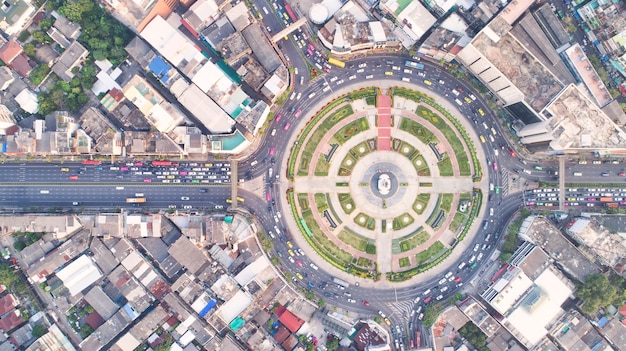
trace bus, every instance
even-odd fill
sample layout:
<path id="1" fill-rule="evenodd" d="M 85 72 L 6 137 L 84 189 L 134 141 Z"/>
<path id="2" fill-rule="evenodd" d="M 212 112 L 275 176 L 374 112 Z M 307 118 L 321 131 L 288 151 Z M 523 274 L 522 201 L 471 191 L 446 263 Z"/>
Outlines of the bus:
<path id="1" fill-rule="evenodd" d="M 284 7 L 286 12 L 293 22 L 295 22 L 299 19 L 298 18 L 290 6 L 291 5 L 289 5 L 285 3 Z"/>
<path id="2" fill-rule="evenodd" d="M 171 166 L 172 164 L 172 162 L 170 161 L 158 161 L 156 160 L 151 162 L 152 166 L 160 167 L 167 166 Z"/>
<path id="3" fill-rule="evenodd" d="M 345 288 L 347 288 L 351 285 L 345 281 L 342 280 L 336 277 L 334 277 L 333 280 L 333 282 Z"/>
<path id="4" fill-rule="evenodd" d="M 146 198 L 144 197 L 135 197 L 131 198 L 127 198 L 126 200 L 126 203 L 144 203 L 146 202 Z"/>
<path id="5" fill-rule="evenodd" d="M 101 161 L 99 160 L 82 160 L 82 164 L 85 165 L 100 165 L 101 163 Z"/>
<path id="6" fill-rule="evenodd" d="M 420 70 L 424 69 L 424 65 L 423 64 L 408 60 L 406 61 L 405 62 L 405 66 L 410 67 L 417 69 L 421 69 Z"/>
<path id="7" fill-rule="evenodd" d="M 345 68 L 345 64 L 344 62 L 331 57 L 328 60 L 329 63 L 336 66 L 341 68 Z"/>

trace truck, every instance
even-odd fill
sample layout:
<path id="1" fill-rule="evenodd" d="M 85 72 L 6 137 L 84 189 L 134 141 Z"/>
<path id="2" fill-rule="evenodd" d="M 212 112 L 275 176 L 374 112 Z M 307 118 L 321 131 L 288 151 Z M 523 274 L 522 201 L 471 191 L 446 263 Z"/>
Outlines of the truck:
<path id="1" fill-rule="evenodd" d="M 146 198 L 144 197 L 139 197 L 141 198 L 136 197 L 126 198 L 126 203 L 144 203 L 146 202 Z"/>
<path id="2" fill-rule="evenodd" d="M 333 280 L 333 282 L 339 285 L 345 287 L 343 288 L 347 288 L 351 285 L 345 281 L 342 280 L 336 277 L 334 277 Z"/>

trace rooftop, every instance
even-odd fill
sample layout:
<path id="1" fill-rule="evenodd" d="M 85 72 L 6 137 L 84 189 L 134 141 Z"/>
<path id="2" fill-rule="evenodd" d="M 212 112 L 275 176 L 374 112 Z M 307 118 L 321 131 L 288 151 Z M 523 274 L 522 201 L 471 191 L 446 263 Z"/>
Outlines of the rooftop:
<path id="1" fill-rule="evenodd" d="M 81 256 L 61 270 L 56 275 L 64 284 L 73 297 L 101 278 L 102 275 L 98 268 L 90 257 L 86 255 L 81 255 Z"/>
<path id="2" fill-rule="evenodd" d="M 170 254 L 193 274 L 197 273 L 208 261 L 207 257 L 203 254 L 201 250 L 185 237 L 181 237 L 167 250 Z"/>
<path id="3" fill-rule="evenodd" d="M 571 64 L 595 100 L 598 106 L 603 107 L 612 101 L 612 98 L 607 88 L 600 78 L 597 72 L 587 57 L 586 53 L 582 49 L 579 44 L 575 44 L 568 48 L 565 52 Z"/>
<path id="4" fill-rule="evenodd" d="M 586 276 L 590 274 L 596 274 L 600 273 L 599 269 L 568 240 L 563 235 L 552 223 L 543 217 L 537 217 L 533 216 L 527 218 L 520 232 L 520 237 L 525 240 L 532 242 L 540 247 L 553 259 L 557 260 L 560 267 L 566 271 L 571 276 L 582 282 L 584 282 Z"/>

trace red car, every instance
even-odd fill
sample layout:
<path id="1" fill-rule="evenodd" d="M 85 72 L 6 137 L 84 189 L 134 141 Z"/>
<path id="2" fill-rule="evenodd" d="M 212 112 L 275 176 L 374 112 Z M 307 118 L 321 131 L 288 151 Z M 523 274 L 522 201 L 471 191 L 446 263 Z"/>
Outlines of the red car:
<path id="1" fill-rule="evenodd" d="M 509 154 L 513 157 L 516 157 L 516 154 L 514 150 L 509 150 Z"/>
<path id="2" fill-rule="evenodd" d="M 370 305 L 368 301 L 364 300 L 363 299 L 362 303 L 364 306 L 368 306 L 369 308 Z"/>
<path id="3" fill-rule="evenodd" d="M 275 122 L 279 122 L 282 116 L 283 115 L 280 114 L 276 115 Z"/>
<path id="4" fill-rule="evenodd" d="M 150 183 L 153 181 L 151 179 L 147 178 L 143 180 L 145 184 L 146 183 Z"/>
<path id="5" fill-rule="evenodd" d="M 301 260 L 297 259 L 296 258 L 295 262 L 298 266 L 303 267 L 303 264 Z"/>
<path id="6" fill-rule="evenodd" d="M 429 296 L 422 301 L 424 302 L 422 303 L 427 304 L 432 301 L 432 296 Z"/>
<path id="7" fill-rule="evenodd" d="M 463 279 L 459 276 L 455 278 L 454 281 L 456 284 L 460 283 L 462 280 Z"/>
<path id="8" fill-rule="evenodd" d="M 617 176 L 622 176 L 620 177 L 626 176 L 626 172 L 621 172 L 617 174 L 619 175 Z"/>

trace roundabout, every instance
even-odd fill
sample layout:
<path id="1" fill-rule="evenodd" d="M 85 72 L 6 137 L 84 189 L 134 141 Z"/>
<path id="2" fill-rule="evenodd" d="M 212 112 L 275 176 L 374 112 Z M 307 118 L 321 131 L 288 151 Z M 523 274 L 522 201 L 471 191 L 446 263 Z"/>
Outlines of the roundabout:
<path id="1" fill-rule="evenodd" d="M 415 90 L 397 87 L 390 87 L 384 90 L 377 88 L 364 88 L 335 98 L 310 117 L 297 136 L 287 159 L 288 201 L 297 228 L 291 228 L 291 232 L 304 238 L 317 254 L 337 269 L 358 278 L 378 281 L 385 279 L 391 282 L 405 281 L 435 266 L 448 257 L 467 232 L 479 210 L 482 197 L 479 184 L 482 178 L 481 166 L 475 154 L 473 142 L 459 122 L 427 95 Z"/>

